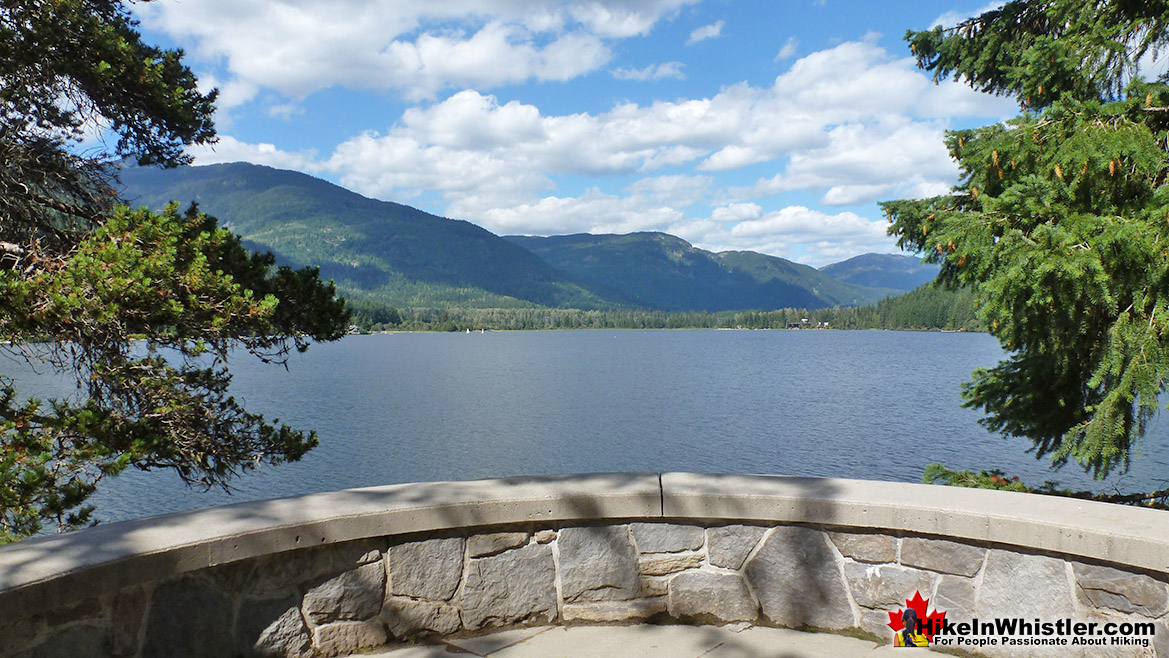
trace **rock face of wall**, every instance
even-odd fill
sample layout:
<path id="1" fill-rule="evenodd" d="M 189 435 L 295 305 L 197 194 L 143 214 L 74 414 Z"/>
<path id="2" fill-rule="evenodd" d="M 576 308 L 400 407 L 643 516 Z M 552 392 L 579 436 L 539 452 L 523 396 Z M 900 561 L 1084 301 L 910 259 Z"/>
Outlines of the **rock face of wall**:
<path id="1" fill-rule="evenodd" d="M 779 626 L 833 630 L 860 629 L 883 638 L 891 637 L 890 615 L 918 593 L 954 621 L 1008 617 L 1154 623 L 1157 639 L 1146 648 L 1109 646 L 1106 655 L 1169 655 L 1169 584 L 1164 574 L 1141 573 L 1112 566 L 942 538 L 786 524 L 759 525 L 706 520 L 515 525 L 374 538 L 282 552 L 195 571 L 74 602 L 69 606 L 16 621 L 0 619 L 0 655 L 39 658 L 58 656 L 152 658 L 247 656 L 303 658 L 344 654 L 398 640 L 504 626 L 583 622 L 642 621 L 659 615 L 701 623 L 746 621 Z M 987 655 L 1087 656 L 1076 647 L 984 647 Z"/>
<path id="2" fill-rule="evenodd" d="M 890 482 L 720 474 L 629 473 L 390 485 L 231 505 L 113 524 L 0 546 L 0 656 L 7 658 L 301 657 L 342 654 L 403 639 L 518 625 L 642 621 L 661 616 L 699 623 L 738 622 L 830 630 L 859 630 L 890 639 L 889 617 L 918 593 L 952 622 L 1001 619 L 1141 624 L 1156 632 L 1146 646 L 988 646 L 979 650 L 990 656 L 1169 656 L 1169 512 L 1042 496 Z"/>

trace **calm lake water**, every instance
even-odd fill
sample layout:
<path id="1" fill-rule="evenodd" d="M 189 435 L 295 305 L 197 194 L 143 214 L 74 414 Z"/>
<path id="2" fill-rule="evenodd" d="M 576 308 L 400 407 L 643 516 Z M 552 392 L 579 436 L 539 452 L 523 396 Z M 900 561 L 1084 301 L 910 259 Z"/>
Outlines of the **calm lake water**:
<path id="1" fill-rule="evenodd" d="M 1025 452 L 1028 442 L 991 435 L 977 423 L 979 412 L 960 408 L 959 386 L 975 367 L 994 365 L 1003 355 L 995 339 L 983 334 L 853 331 L 597 331 L 412 334 L 357 336 L 314 347 L 290 361 L 288 371 L 242 356 L 233 361 L 234 393 L 249 409 L 319 433 L 322 444 L 301 462 L 265 470 L 238 481 L 233 494 L 187 489 L 171 474 L 130 472 L 106 482 L 96 498 L 101 519 L 113 520 L 239 501 L 390 483 L 578 472 L 649 471 L 731 472 L 842 477 L 917 482 L 925 465 L 938 461 L 957 468 L 998 468 L 1036 484 L 1052 477 L 1046 463 Z M 1129 474 L 1096 484 L 1072 465 L 1055 474 L 1057 480 L 1078 487 L 1140 489 L 1160 485 L 1169 472 L 1169 431 L 1155 424 Z"/>

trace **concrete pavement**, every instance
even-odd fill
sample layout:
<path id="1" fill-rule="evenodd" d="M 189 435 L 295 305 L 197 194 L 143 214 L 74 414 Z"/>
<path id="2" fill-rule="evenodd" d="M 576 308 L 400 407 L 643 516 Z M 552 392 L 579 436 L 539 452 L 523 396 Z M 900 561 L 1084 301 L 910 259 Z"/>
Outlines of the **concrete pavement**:
<path id="1" fill-rule="evenodd" d="M 442 639 L 439 644 L 384 649 L 360 653 L 353 656 L 388 658 L 452 658 L 457 655 L 497 658 L 865 658 L 900 658 L 933 653 L 926 649 L 897 648 L 845 636 L 754 626 L 743 623 L 720 626 L 663 625 L 540 627 L 507 630 L 476 637 Z"/>

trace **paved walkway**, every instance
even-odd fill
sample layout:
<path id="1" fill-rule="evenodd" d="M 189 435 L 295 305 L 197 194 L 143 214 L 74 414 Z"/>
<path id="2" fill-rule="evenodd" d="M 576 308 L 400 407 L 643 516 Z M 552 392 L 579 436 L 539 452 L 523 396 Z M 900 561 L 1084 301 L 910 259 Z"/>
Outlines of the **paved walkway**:
<path id="1" fill-rule="evenodd" d="M 859 658 L 899 658 L 932 653 L 927 649 L 905 649 L 842 636 L 736 624 L 727 626 L 662 625 L 541 627 L 509 630 L 470 638 L 446 638 L 439 644 L 377 650 L 354 655 L 390 658 L 455 658 L 459 655 L 498 658 Z"/>

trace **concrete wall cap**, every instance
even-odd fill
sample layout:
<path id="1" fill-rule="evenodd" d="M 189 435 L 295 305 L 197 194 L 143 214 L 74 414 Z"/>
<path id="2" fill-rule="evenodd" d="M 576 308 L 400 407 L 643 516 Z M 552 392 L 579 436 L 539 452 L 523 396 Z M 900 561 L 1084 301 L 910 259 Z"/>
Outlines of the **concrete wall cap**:
<path id="1" fill-rule="evenodd" d="M 719 474 L 662 473 L 663 513 L 668 518 L 699 519 L 703 518 L 786 523 L 802 523 L 860 529 L 899 531 L 909 535 L 927 535 L 1015 546 L 1032 551 L 1060 553 L 1161 572 L 1169 572 L 1169 511 L 1034 494 L 919 484 L 823 478 Z"/>
<path id="2" fill-rule="evenodd" d="M 534 477 L 390 485 L 223 506 L 104 525 L 74 533 L 33 539 L 0 547 L 0 614 L 26 615 L 60 606 L 80 590 L 101 594 L 203 568 L 288 550 L 368 538 L 441 530 L 529 524 L 555 527 L 578 521 L 658 519 L 771 524 L 800 523 L 834 528 L 895 532 L 1020 547 L 1025 552 L 1048 552 L 1169 574 L 1169 516 L 1162 511 L 1027 494 L 902 483 L 821 478 L 673 473 L 637 473 Z"/>

